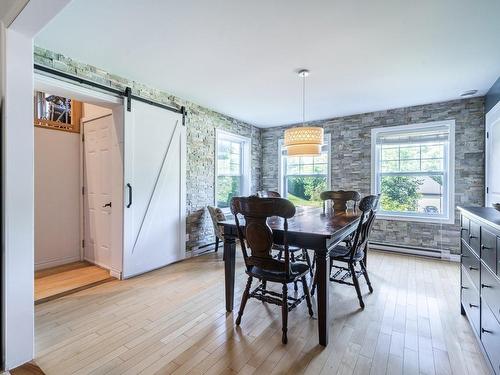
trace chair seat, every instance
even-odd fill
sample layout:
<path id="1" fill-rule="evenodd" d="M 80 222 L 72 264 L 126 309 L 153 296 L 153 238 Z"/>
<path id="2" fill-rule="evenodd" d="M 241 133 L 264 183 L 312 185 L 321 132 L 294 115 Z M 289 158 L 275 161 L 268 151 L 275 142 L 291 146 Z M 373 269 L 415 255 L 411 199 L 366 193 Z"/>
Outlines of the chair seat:
<path id="1" fill-rule="evenodd" d="M 282 251 L 284 251 L 284 245 L 274 244 L 273 243 L 272 248 L 273 250 Z M 295 252 L 301 250 L 303 250 L 299 247 L 293 246 L 289 246 L 289 252 Z"/>
<path id="2" fill-rule="evenodd" d="M 331 259 L 342 261 L 349 261 L 350 259 L 350 248 L 347 247 L 343 245 L 338 245 L 329 250 L 329 255 Z M 363 251 L 359 251 L 354 255 L 353 260 L 357 261 L 363 259 L 364 255 Z"/>
<path id="3" fill-rule="evenodd" d="M 295 263 L 290 263 L 290 267 L 291 271 L 287 278 L 286 272 L 278 272 L 268 271 L 255 266 L 252 266 L 246 273 L 250 275 L 260 279 L 264 279 L 268 281 L 271 281 L 283 283 L 283 282 L 290 283 L 297 280 L 306 275 L 309 271 L 309 266 L 304 263 L 297 262 Z"/>

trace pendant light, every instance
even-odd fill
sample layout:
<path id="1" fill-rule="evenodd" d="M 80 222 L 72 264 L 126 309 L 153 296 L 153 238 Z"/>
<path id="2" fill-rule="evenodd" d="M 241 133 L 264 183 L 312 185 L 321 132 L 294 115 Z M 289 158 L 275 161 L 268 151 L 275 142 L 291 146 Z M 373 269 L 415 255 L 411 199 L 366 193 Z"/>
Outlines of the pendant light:
<path id="1" fill-rule="evenodd" d="M 309 74 L 309 70 L 303 69 L 298 72 L 298 74 L 303 80 L 303 101 L 302 105 L 303 113 L 303 120 L 302 127 L 296 127 L 285 130 L 284 137 L 284 146 L 286 147 L 288 156 L 317 156 L 321 154 L 321 147 L 323 143 L 323 128 L 319 127 L 305 127 L 305 84 L 306 78 Z"/>

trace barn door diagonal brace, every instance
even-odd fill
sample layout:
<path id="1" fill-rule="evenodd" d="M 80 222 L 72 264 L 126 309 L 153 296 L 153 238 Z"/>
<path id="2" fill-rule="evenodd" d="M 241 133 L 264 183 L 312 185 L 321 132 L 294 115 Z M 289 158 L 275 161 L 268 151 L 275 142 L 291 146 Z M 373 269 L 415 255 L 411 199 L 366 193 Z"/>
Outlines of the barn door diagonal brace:
<path id="1" fill-rule="evenodd" d="M 135 249 L 143 228 L 145 220 L 151 205 L 152 200 L 155 195 L 159 181 L 166 164 L 167 159 L 171 149 L 172 143 L 177 132 L 178 122 L 177 122 L 175 127 L 173 131 L 162 159 L 161 165 L 157 175 L 154 182 L 152 191 L 147 203 L 146 208 L 139 227 L 132 249 L 132 254 L 134 253 Z"/>

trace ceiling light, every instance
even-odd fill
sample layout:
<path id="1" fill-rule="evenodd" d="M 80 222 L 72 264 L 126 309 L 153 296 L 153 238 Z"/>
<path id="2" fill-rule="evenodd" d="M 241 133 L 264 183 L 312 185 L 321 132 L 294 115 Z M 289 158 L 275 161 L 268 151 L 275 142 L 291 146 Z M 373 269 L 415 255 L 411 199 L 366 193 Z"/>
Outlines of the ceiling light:
<path id="1" fill-rule="evenodd" d="M 302 127 L 291 128 L 284 131 L 284 146 L 286 147 L 288 156 L 300 156 L 304 155 L 313 156 L 321 155 L 321 147 L 323 143 L 323 128 L 319 127 L 305 127 L 305 79 L 309 74 L 309 70 L 303 69 L 298 72 L 299 76 L 303 78 L 303 122 Z"/>
<path id="2" fill-rule="evenodd" d="M 475 89 L 471 89 L 473 90 L 468 90 L 463 92 L 460 96 L 463 97 L 471 96 L 477 93 L 479 91 Z"/>

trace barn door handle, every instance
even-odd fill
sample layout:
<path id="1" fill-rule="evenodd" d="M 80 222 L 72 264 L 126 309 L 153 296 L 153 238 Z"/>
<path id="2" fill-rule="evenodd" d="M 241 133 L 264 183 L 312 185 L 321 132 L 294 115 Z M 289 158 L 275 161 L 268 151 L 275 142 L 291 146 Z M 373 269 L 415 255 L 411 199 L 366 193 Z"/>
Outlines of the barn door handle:
<path id="1" fill-rule="evenodd" d="M 103 208 L 110 207 L 111 209 L 112 205 L 112 202 L 109 202 L 107 203 L 102 206 Z"/>
<path id="2" fill-rule="evenodd" d="M 126 185 L 128 189 L 128 203 L 126 207 L 129 208 L 131 207 L 132 203 L 132 187 L 130 183 L 126 183 L 128 184 Z"/>

